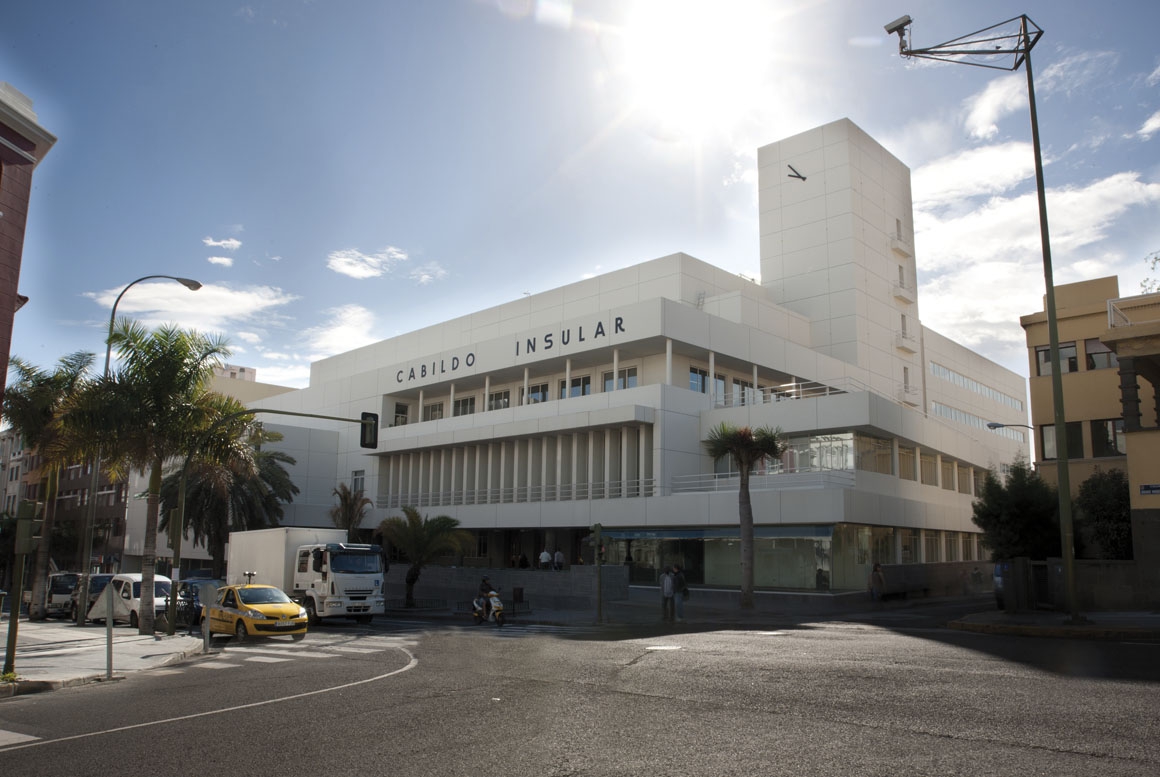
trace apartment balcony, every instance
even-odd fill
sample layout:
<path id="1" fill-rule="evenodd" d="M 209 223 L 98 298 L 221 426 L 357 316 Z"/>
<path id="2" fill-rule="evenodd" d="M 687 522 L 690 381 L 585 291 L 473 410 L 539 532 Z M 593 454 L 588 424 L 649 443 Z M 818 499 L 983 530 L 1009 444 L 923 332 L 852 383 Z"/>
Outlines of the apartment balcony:
<path id="1" fill-rule="evenodd" d="M 910 304 L 916 303 L 916 290 L 900 283 L 894 283 L 892 287 L 893 296 L 897 299 Z"/>
<path id="2" fill-rule="evenodd" d="M 899 387 L 897 391 L 897 398 L 900 403 L 912 406 L 918 406 L 922 404 L 921 395 L 918 387 L 911 385 L 905 385 Z"/>
<path id="3" fill-rule="evenodd" d="M 898 254 L 912 259 L 914 255 L 914 250 L 913 246 L 908 240 L 897 234 L 890 234 L 890 246 L 893 251 Z"/>
<path id="4" fill-rule="evenodd" d="M 899 331 L 895 333 L 895 345 L 896 349 L 912 353 L 918 353 L 918 340 L 914 335 L 907 332 Z"/>

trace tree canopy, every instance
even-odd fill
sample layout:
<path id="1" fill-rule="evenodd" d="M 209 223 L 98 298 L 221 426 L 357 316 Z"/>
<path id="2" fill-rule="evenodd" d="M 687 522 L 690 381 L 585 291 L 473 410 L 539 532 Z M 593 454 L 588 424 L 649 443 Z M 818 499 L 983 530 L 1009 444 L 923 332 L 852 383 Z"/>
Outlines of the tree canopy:
<path id="1" fill-rule="evenodd" d="M 414 607 L 413 589 L 418 580 L 423 566 L 448 553 L 463 553 L 470 546 L 471 536 L 469 532 L 459 529 L 459 521 L 448 516 L 422 517 L 415 507 L 406 505 L 403 509 L 404 517 L 392 516 L 381 522 L 378 532 L 384 539 L 400 551 L 410 564 L 405 580 L 406 586 L 406 607 Z"/>
<path id="2" fill-rule="evenodd" d="M 992 553 L 992 560 L 1026 557 L 1040 559 L 1060 556 L 1062 547 L 1058 519 L 1058 495 L 1056 489 L 1040 477 L 1025 460 L 1019 459 L 1012 465 L 1004 481 L 992 470 L 985 476 L 980 496 L 973 504 L 973 521 L 984 533 L 985 541 Z"/>
<path id="3" fill-rule="evenodd" d="M 348 541 L 352 542 L 356 541 L 359 528 L 368 508 L 373 506 L 373 501 L 366 497 L 362 489 L 352 490 L 346 483 L 341 483 L 332 490 L 332 495 L 338 499 L 338 503 L 329 510 L 329 514 L 336 527 L 347 531 Z"/>
<path id="4" fill-rule="evenodd" d="M 1076 528 L 1084 558 L 1096 559 L 1118 559 L 1129 560 L 1133 558 L 1131 522 L 1130 490 L 1127 476 L 1122 470 L 1113 469 L 1106 471 L 1098 470 L 1081 484 L 1074 502 L 1077 509 Z"/>

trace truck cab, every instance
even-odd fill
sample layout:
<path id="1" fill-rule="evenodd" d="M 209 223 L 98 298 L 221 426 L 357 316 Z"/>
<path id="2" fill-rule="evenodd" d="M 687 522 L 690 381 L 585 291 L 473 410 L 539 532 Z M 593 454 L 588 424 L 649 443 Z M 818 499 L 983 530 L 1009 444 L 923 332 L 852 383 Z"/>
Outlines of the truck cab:
<path id="1" fill-rule="evenodd" d="M 385 572 L 382 548 L 378 545 L 346 543 L 327 543 L 299 546 L 297 550 L 292 596 L 302 602 L 313 624 L 321 617 L 353 617 L 361 623 L 369 622 L 374 614 L 383 614 L 385 601 L 383 591 Z"/>

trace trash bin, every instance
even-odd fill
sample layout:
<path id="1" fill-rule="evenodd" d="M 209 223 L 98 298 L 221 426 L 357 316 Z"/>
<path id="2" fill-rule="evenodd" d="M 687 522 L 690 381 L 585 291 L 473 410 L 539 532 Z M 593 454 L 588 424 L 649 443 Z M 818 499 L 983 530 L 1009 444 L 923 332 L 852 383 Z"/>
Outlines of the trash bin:
<path id="1" fill-rule="evenodd" d="M 513 604 L 518 603 L 523 603 L 524 599 L 524 587 L 513 587 L 512 592 Z"/>

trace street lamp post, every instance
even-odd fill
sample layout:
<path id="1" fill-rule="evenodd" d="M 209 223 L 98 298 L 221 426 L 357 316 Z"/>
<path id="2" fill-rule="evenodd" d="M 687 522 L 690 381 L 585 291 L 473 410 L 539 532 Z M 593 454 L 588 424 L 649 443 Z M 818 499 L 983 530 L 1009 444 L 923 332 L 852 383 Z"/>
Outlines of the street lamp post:
<path id="1" fill-rule="evenodd" d="M 994 69 L 1014 71 L 1024 65 L 1026 71 L 1038 201 L 1042 255 L 1046 290 L 1045 294 L 1053 397 L 1059 515 L 1067 607 L 1071 622 L 1083 621 L 1078 611 L 1075 572 L 1073 523 L 1070 493 L 1069 461 L 1055 297 L 1042 161 L 1030 51 L 1044 33 L 1026 14 L 928 48 L 911 48 L 907 33 L 913 19 L 906 15 L 885 26 L 886 33 L 899 35 L 900 55 L 907 57 L 931 59 Z M 995 62 L 1008 57 L 1011 62 Z"/>
<path id="2" fill-rule="evenodd" d="M 89 582 L 91 571 L 91 560 L 96 518 L 96 507 L 101 461 L 101 451 L 99 445 L 91 464 L 92 469 L 85 522 L 84 543 L 81 560 L 83 575 L 80 584 L 76 621 L 77 627 L 84 624 L 88 606 Z M 117 308 L 122 298 L 131 287 L 143 281 L 153 279 L 170 279 L 180 283 L 192 291 L 197 291 L 203 285 L 196 280 L 163 274 L 152 274 L 136 279 L 125 286 L 115 299 L 111 311 L 107 330 L 106 347 L 103 375 L 105 379 L 109 378 L 111 355 L 111 339 L 114 327 Z M 111 622 L 106 624 L 111 627 Z"/>

